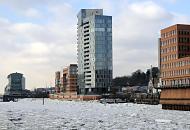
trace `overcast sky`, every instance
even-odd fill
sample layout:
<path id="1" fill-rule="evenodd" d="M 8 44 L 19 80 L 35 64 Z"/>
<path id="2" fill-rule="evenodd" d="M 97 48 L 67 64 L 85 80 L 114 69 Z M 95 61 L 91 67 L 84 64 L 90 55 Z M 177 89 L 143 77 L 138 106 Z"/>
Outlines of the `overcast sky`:
<path id="1" fill-rule="evenodd" d="M 23 73 L 26 78 L 26 88 L 31 89 L 39 87 L 45 87 L 49 85 L 54 85 L 54 75 L 55 71 L 60 70 L 71 63 L 76 63 L 77 55 L 76 40 L 77 30 L 77 14 L 81 8 L 100 8 L 104 9 L 104 14 L 113 16 L 113 65 L 114 77 L 118 76 L 129 75 L 134 71 L 138 69 L 145 71 L 152 65 L 157 67 L 157 57 L 158 49 L 157 51 L 159 33 L 160 29 L 178 23 L 190 24 L 190 7 L 189 9 L 190 1 L 188 0 L 0 0 L 0 92 L 2 92 L 7 83 L 7 75 L 14 72 L 18 72 Z"/>

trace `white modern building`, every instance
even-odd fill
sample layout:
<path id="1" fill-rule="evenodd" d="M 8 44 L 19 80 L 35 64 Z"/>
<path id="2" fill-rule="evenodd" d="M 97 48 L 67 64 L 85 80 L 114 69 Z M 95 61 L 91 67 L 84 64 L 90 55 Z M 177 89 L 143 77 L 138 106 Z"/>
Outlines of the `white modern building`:
<path id="1" fill-rule="evenodd" d="M 112 68 L 113 70 L 112 63 L 112 16 L 109 16 L 103 15 L 103 9 L 81 9 L 77 16 L 78 18 L 77 42 L 78 67 L 78 79 L 79 93 L 82 94 L 91 94 L 89 93 L 99 94 L 106 93 L 110 88 L 112 84 Z"/>

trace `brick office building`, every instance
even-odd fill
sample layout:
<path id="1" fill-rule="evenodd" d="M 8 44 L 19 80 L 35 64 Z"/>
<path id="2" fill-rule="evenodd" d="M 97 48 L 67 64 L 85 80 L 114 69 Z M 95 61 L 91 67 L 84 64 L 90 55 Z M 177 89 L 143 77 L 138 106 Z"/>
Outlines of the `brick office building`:
<path id="1" fill-rule="evenodd" d="M 190 110 L 190 25 L 177 24 L 172 26 L 171 26 L 161 30 L 161 37 L 159 41 L 159 65 L 161 73 L 161 80 L 162 84 L 161 89 L 162 89 L 160 98 L 160 102 L 162 105 L 163 109 L 171 109 L 186 110 Z"/>

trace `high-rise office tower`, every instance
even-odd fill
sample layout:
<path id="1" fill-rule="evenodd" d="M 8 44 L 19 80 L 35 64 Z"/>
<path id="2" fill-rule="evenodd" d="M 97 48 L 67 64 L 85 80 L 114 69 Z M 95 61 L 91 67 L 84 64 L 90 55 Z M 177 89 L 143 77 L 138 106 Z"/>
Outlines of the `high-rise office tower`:
<path id="1" fill-rule="evenodd" d="M 159 44 L 159 64 L 161 73 L 162 89 L 160 99 L 160 104 L 161 102 L 163 108 L 166 109 L 175 109 L 186 110 L 190 110 L 190 57 L 190 25 L 177 24 L 172 26 L 171 26 L 161 30 L 161 36 Z"/>
<path id="2" fill-rule="evenodd" d="M 78 79 L 79 93 L 81 94 L 85 94 L 92 93 L 99 94 L 106 93 L 109 89 L 111 85 L 112 79 L 112 25 L 112 16 L 107 16 L 103 15 L 103 9 L 81 9 L 77 16 L 78 17 L 77 44 L 78 45 L 77 49 L 78 53 L 77 52 L 78 58 Z"/>

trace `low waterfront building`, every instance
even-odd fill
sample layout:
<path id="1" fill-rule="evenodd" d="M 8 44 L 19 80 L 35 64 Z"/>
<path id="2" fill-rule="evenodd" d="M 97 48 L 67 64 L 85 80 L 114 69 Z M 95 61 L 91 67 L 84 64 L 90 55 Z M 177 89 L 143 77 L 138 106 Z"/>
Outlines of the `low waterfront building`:
<path id="1" fill-rule="evenodd" d="M 57 91 L 55 91 L 55 87 L 53 87 L 49 86 L 51 87 L 46 87 L 36 88 L 32 91 L 31 92 L 31 97 L 34 98 L 46 98 L 50 95 L 48 94 L 53 94 Z"/>

